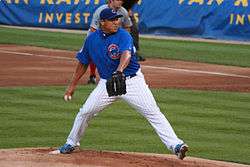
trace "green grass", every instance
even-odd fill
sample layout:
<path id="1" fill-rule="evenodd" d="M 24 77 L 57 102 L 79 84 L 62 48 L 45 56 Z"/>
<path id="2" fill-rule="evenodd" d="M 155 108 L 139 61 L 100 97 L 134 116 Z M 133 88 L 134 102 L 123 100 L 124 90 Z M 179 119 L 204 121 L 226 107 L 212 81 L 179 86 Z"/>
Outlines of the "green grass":
<path id="1" fill-rule="evenodd" d="M 141 50 L 141 54 L 145 57 L 158 58 L 179 60 L 208 63 L 228 65 L 238 66 L 245 67 L 250 67 L 250 49 L 249 45 L 229 44 L 210 43 L 202 42 L 179 41 L 177 40 L 163 40 L 149 39 L 141 38 L 140 43 Z M 85 35 L 80 34 L 53 32 L 40 31 L 24 30 L 9 28 L 4 28 L 0 27 L 0 44 L 11 44 L 26 45 L 39 46 L 49 48 L 63 49 L 70 50 L 79 50 L 82 46 Z"/>
<path id="2" fill-rule="evenodd" d="M 189 154 L 191 156 L 250 164 L 250 158 L 246 155 L 250 155 L 249 145 L 250 137 L 250 94 L 246 93 L 213 92 L 205 91 L 177 90 L 171 89 L 154 89 L 153 93 L 163 113 L 166 115 L 179 137 L 185 140 L 191 148 Z M 0 88 L 0 120 L 1 124 L 0 129 L 0 148 L 33 147 L 57 147 L 65 142 L 67 136 L 70 130 L 75 117 L 82 103 L 87 97 L 94 87 L 92 86 L 80 86 L 76 92 L 73 101 L 65 103 L 62 98 L 65 87 L 40 87 Z M 120 101 L 115 103 L 106 109 L 91 121 L 84 137 L 81 142 L 81 148 L 86 149 L 111 150 L 164 153 L 170 153 L 164 146 L 160 140 L 146 120 L 125 103 Z"/>
<path id="3" fill-rule="evenodd" d="M 145 39 L 141 39 L 141 49 L 147 57 L 154 57 L 166 59 L 182 60 L 186 61 L 199 62 L 215 64 L 231 65 L 235 66 L 250 67 L 250 46 L 248 45 L 225 44 L 219 43 L 192 42 L 188 41 L 173 41 L 167 40 Z"/>
<path id="4" fill-rule="evenodd" d="M 85 38 L 85 35 L 69 33 L 53 32 L 40 31 L 36 30 L 36 31 L 32 30 L 12 29 L 4 28 L 0 27 L 0 37 L 1 35 L 0 42 L 2 44 L 12 44 L 23 45 L 38 46 L 48 48 L 60 49 L 69 50 L 79 50 L 81 47 Z"/>

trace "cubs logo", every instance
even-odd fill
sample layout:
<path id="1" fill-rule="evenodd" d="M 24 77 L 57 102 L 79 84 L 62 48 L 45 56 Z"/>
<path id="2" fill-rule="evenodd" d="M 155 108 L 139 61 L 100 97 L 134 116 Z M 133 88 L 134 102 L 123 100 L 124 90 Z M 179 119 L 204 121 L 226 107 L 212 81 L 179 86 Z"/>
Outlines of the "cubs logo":
<path id="1" fill-rule="evenodd" d="M 108 47 L 108 54 L 111 59 L 119 59 L 121 55 L 119 51 L 119 47 L 115 44 L 110 44 Z"/>

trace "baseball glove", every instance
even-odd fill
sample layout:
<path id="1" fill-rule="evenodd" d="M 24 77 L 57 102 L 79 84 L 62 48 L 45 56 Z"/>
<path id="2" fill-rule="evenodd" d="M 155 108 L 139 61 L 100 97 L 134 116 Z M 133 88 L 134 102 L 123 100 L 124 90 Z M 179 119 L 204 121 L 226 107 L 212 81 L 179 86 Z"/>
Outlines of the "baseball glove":
<path id="1" fill-rule="evenodd" d="M 119 71 L 117 71 L 113 73 L 111 78 L 107 80 L 106 85 L 106 87 L 108 94 L 109 97 L 114 96 L 116 96 L 128 93 L 126 91 L 126 79 L 125 75 L 121 72 Z"/>

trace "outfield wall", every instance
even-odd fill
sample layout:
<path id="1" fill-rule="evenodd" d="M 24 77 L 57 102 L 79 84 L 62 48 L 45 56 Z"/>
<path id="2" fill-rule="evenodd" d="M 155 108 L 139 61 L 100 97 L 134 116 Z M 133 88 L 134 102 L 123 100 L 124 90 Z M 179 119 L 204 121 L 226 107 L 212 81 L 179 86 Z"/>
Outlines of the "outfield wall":
<path id="1" fill-rule="evenodd" d="M 149 34 L 179 36 L 187 36 L 217 39 L 226 39 L 250 41 L 250 0 L 139 0 L 138 4 L 134 8 L 134 14 L 139 24 L 139 28 L 141 33 Z M 107 1 L 105 0 L 23 0 L 0 0 L 0 24 L 23 26 L 58 28 L 77 29 L 88 29 L 92 16 L 94 10 Z"/>

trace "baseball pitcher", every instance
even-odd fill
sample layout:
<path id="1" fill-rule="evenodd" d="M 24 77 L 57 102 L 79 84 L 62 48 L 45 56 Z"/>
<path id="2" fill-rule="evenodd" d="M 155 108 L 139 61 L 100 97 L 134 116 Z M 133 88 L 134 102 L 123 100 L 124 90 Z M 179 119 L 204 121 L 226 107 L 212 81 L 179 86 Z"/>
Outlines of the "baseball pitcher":
<path id="1" fill-rule="evenodd" d="M 72 79 L 65 93 L 64 98 L 67 101 L 72 99 L 72 96 L 79 80 L 86 71 L 91 59 L 95 63 L 100 75 L 100 80 L 97 86 L 88 97 L 84 104 L 80 109 L 75 119 L 74 124 L 68 137 L 65 144 L 54 152 L 65 154 L 73 152 L 79 142 L 87 127 L 89 122 L 93 116 L 117 100 L 124 100 L 145 118 L 151 125 L 167 148 L 177 155 L 178 159 L 183 159 L 189 147 L 180 139 L 178 138 L 167 119 L 161 112 L 147 84 L 141 71 L 140 66 L 137 61 L 133 47 L 133 40 L 129 33 L 125 30 L 119 27 L 121 15 L 118 14 L 110 8 L 105 8 L 100 14 L 100 29 L 92 33 L 87 37 L 81 50 L 77 53 L 76 57 L 79 61 Z"/>

